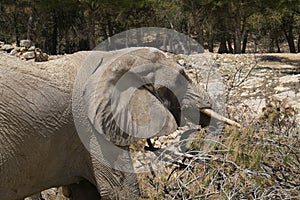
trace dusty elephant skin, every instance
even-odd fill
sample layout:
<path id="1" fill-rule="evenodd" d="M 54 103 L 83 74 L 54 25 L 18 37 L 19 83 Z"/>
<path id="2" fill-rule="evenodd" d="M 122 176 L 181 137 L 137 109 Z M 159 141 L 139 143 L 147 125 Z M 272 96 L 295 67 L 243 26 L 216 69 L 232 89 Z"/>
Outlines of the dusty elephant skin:
<path id="1" fill-rule="evenodd" d="M 72 111 L 72 93 L 77 72 L 88 52 L 82 52 L 64 57 L 44 63 L 26 63 L 3 54 L 0 58 L 0 92 L 1 96 L 0 103 L 0 200 L 10 200 L 21 199 L 25 197 L 51 187 L 69 185 L 71 199 L 83 199 L 87 196 L 91 199 L 109 199 L 137 199 L 139 195 L 138 183 L 134 173 L 124 172 L 113 169 L 105 165 L 96 158 L 100 150 L 88 151 L 79 138 L 74 122 L 74 117 Z M 180 89 L 180 93 L 189 94 L 178 98 L 178 101 L 174 101 L 174 97 L 167 96 L 164 92 L 165 88 L 158 85 L 152 85 L 146 81 L 143 87 L 137 89 L 134 100 L 129 107 L 133 120 L 138 124 L 143 124 L 148 117 L 143 104 L 143 100 L 148 100 L 156 105 L 155 112 L 167 107 L 165 124 L 156 135 L 162 135 L 169 134 L 181 124 L 180 111 L 176 105 L 181 105 L 189 111 L 191 106 L 197 110 L 210 108 L 209 98 L 200 94 L 195 94 L 184 84 Z M 154 49 L 141 48 L 139 49 L 128 49 L 110 53 L 98 52 L 104 61 L 96 70 L 109 63 L 110 67 L 105 72 L 98 86 L 99 91 L 98 95 L 110 93 L 118 78 L 135 66 L 152 64 L 169 65 L 173 69 L 180 71 L 175 65 L 170 63 L 162 52 Z M 98 100 L 92 102 L 97 104 L 89 119 L 96 129 L 101 130 L 106 140 L 127 150 L 130 143 L 138 139 L 135 132 L 140 132 L 139 128 L 132 128 L 133 136 L 124 132 L 112 118 L 112 110 L 105 95 L 100 95 Z M 147 68 L 140 68 L 132 73 L 142 78 L 137 81 L 143 81 L 149 78 L 163 79 L 162 73 L 153 73 Z M 177 77 L 168 77 L 169 84 L 174 90 L 178 90 L 176 83 Z M 88 80 L 87 86 L 95 80 L 100 77 L 92 76 Z M 121 93 L 126 92 L 131 86 L 127 88 L 120 88 Z M 90 143 L 94 143 L 95 137 L 88 138 Z M 117 117 L 121 118 L 125 115 L 121 112 Z M 90 93 L 85 90 L 83 96 Z"/>
<path id="2" fill-rule="evenodd" d="M 72 91 L 74 81 L 77 69 L 80 65 L 82 60 L 86 57 L 85 52 L 68 57 L 48 62 L 48 64 L 38 64 L 21 62 L 6 55 L 1 55 L 0 76 L 0 91 L 1 95 L 0 104 L 0 199 L 4 200 L 21 199 L 32 194 L 54 186 L 65 185 L 70 185 L 70 189 L 77 189 L 76 184 L 85 179 L 97 186 L 104 197 L 109 198 L 113 193 L 115 196 L 116 189 L 126 197 L 126 193 L 122 191 L 123 180 L 132 178 L 132 185 L 126 185 L 126 192 L 133 196 L 138 194 L 138 189 L 136 186 L 135 176 L 118 172 L 101 165 L 85 148 L 82 144 L 76 132 L 71 111 Z M 96 194 L 94 199 L 98 199 L 99 194 Z M 81 192 L 72 191 L 75 194 Z M 80 199 L 75 196 L 72 199 Z M 85 189 L 89 191 L 93 189 Z"/>

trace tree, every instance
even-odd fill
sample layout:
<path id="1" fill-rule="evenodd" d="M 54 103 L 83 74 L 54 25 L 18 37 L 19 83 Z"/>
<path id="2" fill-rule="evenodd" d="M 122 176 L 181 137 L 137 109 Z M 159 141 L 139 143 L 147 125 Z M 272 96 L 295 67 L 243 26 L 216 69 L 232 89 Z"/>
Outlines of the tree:
<path id="1" fill-rule="evenodd" d="M 291 53 L 295 53 L 296 51 L 294 40 L 295 39 L 294 35 L 297 30 L 295 30 L 297 22 L 298 21 L 294 21 L 300 19 L 295 18 L 295 14 L 300 10 L 300 2 L 296 0 L 284 0 L 272 1 L 272 2 L 265 0 L 264 0 L 260 2 L 261 14 L 266 18 L 263 22 L 263 23 L 268 24 L 269 21 L 274 22 L 273 27 L 269 30 L 271 37 L 276 38 L 280 37 L 280 34 L 283 33 L 285 38 L 287 42 Z M 278 26 L 280 29 L 280 31 L 278 31 Z M 276 33 L 275 35 L 273 34 Z"/>
<path id="2" fill-rule="evenodd" d="M 0 39 L 11 43 L 27 37 L 32 40 L 45 51 L 52 54 L 63 53 L 70 53 L 80 50 L 93 49 L 96 44 L 118 33 L 130 29 L 146 26 L 167 27 L 186 34 L 196 40 L 211 52 L 218 46 L 218 53 L 245 53 L 247 48 L 248 40 L 254 40 L 255 44 L 260 41 L 267 41 L 266 50 L 279 53 L 284 39 L 289 46 L 290 52 L 300 51 L 300 2 L 296 0 L 280 0 L 276 1 L 262 0 L 151 0 L 67 0 L 63 1 L 57 0 L 42 1 L 38 0 L 0 0 L 0 21 L 1 25 L 0 32 Z M 294 44 L 297 39 L 299 44 Z"/>
<path id="3" fill-rule="evenodd" d="M 10 42 L 16 42 L 18 45 L 19 43 L 20 38 L 25 38 L 27 26 L 29 17 L 31 14 L 32 10 L 30 9 L 31 1 L 29 0 L 20 0 L 16 1 L 10 0 L 0 0 L 0 10 L 1 12 L 0 21 L 2 28 L 1 30 L 0 28 L 0 35 L 5 41 Z"/>

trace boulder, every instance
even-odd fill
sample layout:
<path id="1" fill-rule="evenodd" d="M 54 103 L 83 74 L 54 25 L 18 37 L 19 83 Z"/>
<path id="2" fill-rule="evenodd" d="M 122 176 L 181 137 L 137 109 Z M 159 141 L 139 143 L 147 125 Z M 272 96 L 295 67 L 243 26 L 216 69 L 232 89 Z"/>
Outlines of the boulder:
<path id="1" fill-rule="evenodd" d="M 31 46 L 28 50 L 29 51 L 35 51 L 35 46 Z"/>
<path id="2" fill-rule="evenodd" d="M 14 47 L 14 51 L 15 50 L 18 52 L 20 52 L 21 48 L 22 47 Z"/>
<path id="3" fill-rule="evenodd" d="M 28 50 L 24 47 L 20 47 L 20 52 L 22 53 L 24 53 Z"/>
<path id="4" fill-rule="evenodd" d="M 281 86 L 277 86 L 273 89 L 277 92 L 282 92 L 290 90 L 290 88 Z"/>
<path id="5" fill-rule="evenodd" d="M 20 46 L 23 47 L 27 48 L 27 49 L 31 47 L 31 40 L 20 40 Z"/>
<path id="6" fill-rule="evenodd" d="M 14 56 L 18 54 L 18 51 L 15 49 L 14 49 L 10 51 L 10 55 L 13 55 Z"/>
<path id="7" fill-rule="evenodd" d="M 10 51 L 11 51 L 15 48 L 11 45 L 9 44 L 5 44 L 2 46 L 2 50 L 7 52 L 10 53 Z"/>
<path id="8" fill-rule="evenodd" d="M 298 75 L 287 75 L 279 78 L 279 83 L 282 84 L 287 84 L 296 83 L 300 83 L 300 74 L 296 74 Z"/>
<path id="9" fill-rule="evenodd" d="M 41 49 L 37 48 L 35 50 L 35 61 L 37 62 L 41 62 L 48 61 L 48 55 L 47 54 L 42 52 Z"/>
<path id="10" fill-rule="evenodd" d="M 265 80 L 263 78 L 257 77 L 252 77 L 254 78 L 250 78 L 243 83 L 242 84 L 242 88 L 247 89 L 258 88 L 264 85 L 265 84 Z"/>
<path id="11" fill-rule="evenodd" d="M 33 51 L 29 51 L 24 53 L 23 53 L 21 57 L 27 60 L 35 58 L 35 52 Z"/>

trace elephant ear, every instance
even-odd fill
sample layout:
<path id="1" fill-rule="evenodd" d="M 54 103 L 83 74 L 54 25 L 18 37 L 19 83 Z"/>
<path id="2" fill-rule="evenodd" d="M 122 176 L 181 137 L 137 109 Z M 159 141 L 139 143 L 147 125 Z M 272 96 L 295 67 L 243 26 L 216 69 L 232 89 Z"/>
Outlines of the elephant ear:
<path id="1" fill-rule="evenodd" d="M 149 79 L 150 70 L 144 73 L 136 73 L 131 69 L 140 64 L 150 64 L 154 61 L 143 58 L 130 54 L 123 54 L 121 57 L 114 58 L 112 62 L 103 60 L 105 61 L 101 65 L 108 66 L 103 73 L 100 66 L 96 72 L 90 77 L 85 87 L 84 98 L 88 115 L 88 119 L 98 133 L 104 135 L 107 140 L 119 146 L 126 146 L 140 139 L 149 138 L 168 134 L 176 130 L 177 126 L 176 121 L 171 113 L 154 94 L 156 92 Z"/>

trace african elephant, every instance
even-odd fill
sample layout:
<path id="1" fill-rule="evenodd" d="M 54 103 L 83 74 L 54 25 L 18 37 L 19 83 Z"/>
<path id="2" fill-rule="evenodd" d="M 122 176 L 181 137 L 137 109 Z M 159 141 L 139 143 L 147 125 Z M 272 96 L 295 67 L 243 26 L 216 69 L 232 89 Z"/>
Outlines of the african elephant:
<path id="1" fill-rule="evenodd" d="M 202 92 L 197 93 L 188 86 L 189 81 L 181 68 L 161 51 L 151 48 L 131 48 L 110 52 L 81 52 L 44 63 L 23 62 L 3 54 L 0 58 L 0 166 L 0 200 L 11 200 L 20 199 L 51 187 L 69 185 L 72 199 L 85 199 L 76 195 L 88 193 L 90 199 L 128 199 L 136 199 L 140 195 L 136 176 L 130 165 L 131 161 L 128 146 L 133 142 L 141 138 L 148 138 L 171 133 L 184 122 L 183 118 L 190 119 L 196 123 L 207 125 L 211 116 L 229 123 L 235 123 L 211 111 L 210 100 L 206 93 Z M 126 162 L 128 170 L 112 166 L 115 160 L 119 158 L 118 151 L 111 153 L 111 145 L 113 151 L 119 148 L 127 160 L 120 163 Z M 192 117 L 196 113 L 202 113 L 199 119 Z M 93 58 L 92 62 L 84 61 L 86 57 Z M 164 67 L 175 73 L 166 73 Z M 159 116 L 162 112 L 164 117 L 162 122 Z M 152 113 L 157 119 L 152 120 Z M 150 124 L 146 129 L 142 128 Z M 82 72 L 81 66 L 85 67 Z"/>

